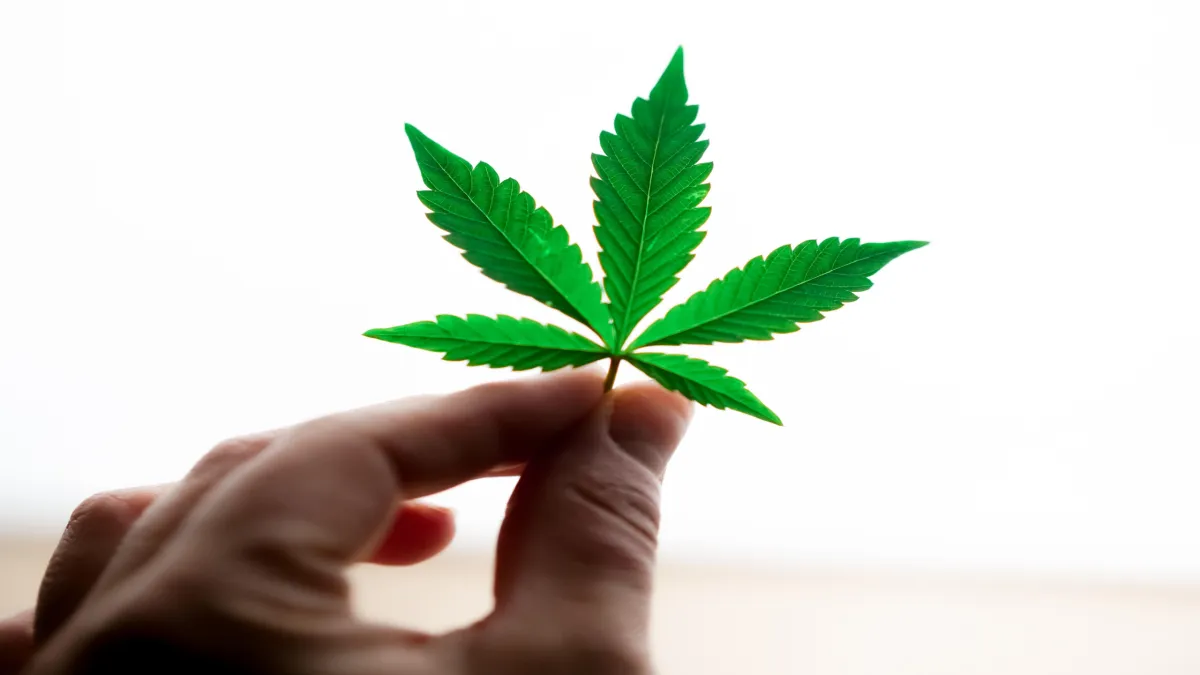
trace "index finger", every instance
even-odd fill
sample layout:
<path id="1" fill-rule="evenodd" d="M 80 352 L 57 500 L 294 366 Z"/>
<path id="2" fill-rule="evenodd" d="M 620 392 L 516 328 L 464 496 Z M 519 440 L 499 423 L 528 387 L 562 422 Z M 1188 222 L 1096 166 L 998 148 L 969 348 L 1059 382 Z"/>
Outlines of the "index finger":
<path id="1" fill-rule="evenodd" d="M 176 535 L 174 543 L 211 561 L 291 560 L 310 570 L 315 557 L 327 563 L 348 564 L 359 558 L 386 528 L 397 501 L 435 493 L 476 477 L 497 466 L 522 462 L 584 418 L 602 400 L 602 380 L 598 372 L 587 370 L 484 385 L 449 395 L 380 405 L 323 418 L 299 426 L 275 439 L 267 449 L 207 495 Z"/>

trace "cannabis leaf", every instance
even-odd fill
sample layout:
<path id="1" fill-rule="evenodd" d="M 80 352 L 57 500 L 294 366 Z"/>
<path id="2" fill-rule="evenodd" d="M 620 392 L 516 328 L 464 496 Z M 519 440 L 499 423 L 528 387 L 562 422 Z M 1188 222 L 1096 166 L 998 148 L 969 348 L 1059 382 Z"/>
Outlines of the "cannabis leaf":
<path id="1" fill-rule="evenodd" d="M 710 344 L 715 342 L 736 343 L 745 340 L 770 340 L 774 334 L 799 331 L 797 324 L 818 321 L 823 315 L 857 299 L 856 294 L 872 287 L 869 277 L 898 256 L 927 244 L 917 241 L 860 244 L 858 239 L 839 240 L 832 237 L 821 242 L 811 240 L 794 247 L 783 245 L 764 259 L 760 256 L 709 285 L 705 291 L 697 293 L 646 329 L 633 344 L 633 348 L 654 345 Z"/>
<path id="2" fill-rule="evenodd" d="M 568 366 L 582 366 L 610 356 L 607 350 L 582 336 L 552 325 L 542 324 L 529 319 L 519 319 L 504 315 L 494 318 L 470 313 L 464 318 L 440 314 L 435 322 L 425 321 L 389 328 L 368 330 L 365 336 L 445 354 L 444 360 L 465 361 L 470 365 L 486 365 L 494 368 L 511 367 L 517 371 L 538 368 L 548 371 Z"/>
<path id="3" fill-rule="evenodd" d="M 706 235 L 696 230 L 709 218 L 710 208 L 698 206 L 710 189 L 704 182 L 712 170 L 712 163 L 697 164 L 709 141 L 698 141 L 705 125 L 693 124 L 698 114 L 698 106 L 687 104 L 688 93 L 683 73 L 683 52 L 679 48 L 647 99 L 637 98 L 632 107 L 632 116 L 618 115 L 614 123 L 616 133 L 601 132 L 600 144 L 605 154 L 594 154 L 591 161 L 599 177 L 590 181 L 596 196 L 594 212 L 599 224 L 594 230 L 602 249 L 599 258 L 606 276 L 605 285 L 612 309 L 617 346 L 622 346 L 639 321 L 661 301 L 661 296 L 678 282 L 678 275 L 693 257 L 692 252 Z"/>
<path id="4" fill-rule="evenodd" d="M 405 126 L 427 190 L 418 192 L 418 197 L 431 211 L 427 218 L 448 233 L 445 239 L 464 251 L 463 257 L 481 269 L 485 275 L 504 284 L 510 289 L 538 300 L 588 325 L 608 344 L 611 337 L 610 321 L 597 284 L 577 245 L 571 244 L 565 227 L 554 225 L 551 215 L 511 178 L 501 181 L 493 168 L 482 161 L 474 167 L 435 142 L 411 125 Z"/>
<path id="5" fill-rule="evenodd" d="M 918 240 L 871 243 L 834 238 L 781 247 L 734 270 L 675 307 L 630 341 L 639 322 L 658 305 L 692 258 L 705 233 L 699 230 L 711 212 L 700 204 L 708 193 L 711 163 L 698 163 L 707 147 L 696 105 L 689 105 L 681 49 L 677 51 L 647 99 L 637 98 L 629 116 L 617 115 L 612 132 L 600 133 L 601 154 L 592 155 L 595 228 L 608 303 L 588 264 L 563 227 L 511 178 L 503 179 L 484 161 L 472 166 L 409 125 L 405 126 L 427 190 L 417 192 L 432 222 L 446 232 L 445 238 L 486 276 L 558 310 L 592 329 L 604 344 L 559 327 L 504 315 L 441 316 L 429 321 L 366 331 L 366 336 L 444 354 L 444 359 L 497 368 L 556 370 L 609 359 L 607 389 L 611 388 L 620 363 L 625 360 L 662 385 L 706 406 L 737 411 L 780 425 L 780 418 L 723 368 L 680 354 L 644 352 L 645 347 L 769 340 L 775 335 L 794 332 L 855 300 L 873 285 L 872 276 L 897 257 L 927 244 Z"/>
<path id="6" fill-rule="evenodd" d="M 727 371 L 704 361 L 677 354 L 653 353 L 642 352 L 632 354 L 627 357 L 633 365 L 668 389 L 679 392 L 698 403 L 721 409 L 727 408 L 739 411 L 776 424 L 781 424 L 781 420 L 747 389 L 742 381 L 727 375 Z"/>

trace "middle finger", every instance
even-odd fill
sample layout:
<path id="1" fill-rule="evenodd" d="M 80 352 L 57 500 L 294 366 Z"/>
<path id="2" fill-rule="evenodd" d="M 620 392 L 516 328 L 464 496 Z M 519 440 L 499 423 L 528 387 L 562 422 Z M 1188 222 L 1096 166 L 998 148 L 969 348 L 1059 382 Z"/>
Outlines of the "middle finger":
<path id="1" fill-rule="evenodd" d="M 95 584 L 98 592 L 108 589 L 146 564 L 180 525 L 196 504 L 217 484 L 266 448 L 283 430 L 275 430 L 229 440 L 219 444 L 206 454 L 179 483 L 154 504 L 131 530 L 100 578 Z"/>

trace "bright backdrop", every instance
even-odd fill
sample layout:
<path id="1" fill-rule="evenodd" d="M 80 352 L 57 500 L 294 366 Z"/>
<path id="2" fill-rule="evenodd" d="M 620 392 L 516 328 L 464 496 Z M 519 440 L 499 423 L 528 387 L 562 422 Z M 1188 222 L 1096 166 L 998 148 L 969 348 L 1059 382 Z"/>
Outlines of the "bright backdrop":
<path id="1" fill-rule="evenodd" d="M 4 528 L 55 531 L 78 500 L 100 489 L 171 480 L 222 438 L 393 397 L 454 389 L 511 374 L 443 363 L 434 355 L 359 337 L 362 330 L 452 313 L 503 312 L 551 320 L 554 312 L 502 289 L 467 265 L 424 218 L 414 194 L 421 184 L 401 125 L 408 120 L 471 161 L 485 159 L 530 190 L 594 257 L 588 161 L 600 131 L 650 87 L 677 45 L 685 45 L 687 78 L 715 161 L 708 238 L 659 313 L 736 265 L 785 243 L 830 236 L 933 241 L 887 267 L 861 301 L 776 342 L 694 350 L 740 376 L 785 419 L 782 429 L 732 413 L 702 411 L 671 469 L 665 495 L 664 550 L 667 555 L 748 558 L 771 562 L 829 560 L 1200 578 L 1200 453 L 1195 252 L 1200 246 L 1200 7 L 1189 1 L 1098 0 L 763 2 L 131 2 L 103 2 L 5 2 L 0 10 L 0 514 Z M 461 547 L 488 547 L 512 482 L 494 480 L 442 496 L 461 513 Z"/>

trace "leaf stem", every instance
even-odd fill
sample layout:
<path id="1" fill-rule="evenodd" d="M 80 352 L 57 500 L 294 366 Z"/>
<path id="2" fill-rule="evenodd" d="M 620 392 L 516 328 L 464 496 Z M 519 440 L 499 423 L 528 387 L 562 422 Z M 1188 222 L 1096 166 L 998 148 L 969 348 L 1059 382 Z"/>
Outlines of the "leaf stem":
<path id="1" fill-rule="evenodd" d="M 611 391 L 614 385 L 617 372 L 622 359 L 618 356 L 613 356 L 610 360 L 610 365 L 604 384 L 604 391 L 606 392 Z"/>

